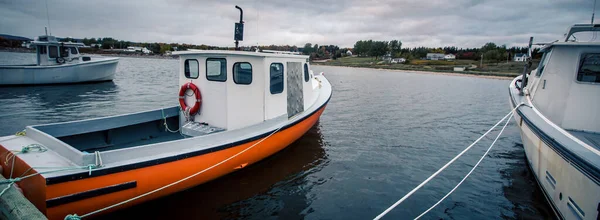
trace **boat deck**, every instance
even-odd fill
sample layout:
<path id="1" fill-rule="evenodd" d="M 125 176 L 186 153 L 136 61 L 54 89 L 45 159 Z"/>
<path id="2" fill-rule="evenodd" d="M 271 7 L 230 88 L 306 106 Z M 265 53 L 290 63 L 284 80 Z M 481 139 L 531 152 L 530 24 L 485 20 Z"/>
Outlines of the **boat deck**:
<path id="1" fill-rule="evenodd" d="M 600 150 L 600 133 L 596 133 L 580 131 L 568 130 L 568 132 L 580 140 L 593 147 L 598 150 Z"/>

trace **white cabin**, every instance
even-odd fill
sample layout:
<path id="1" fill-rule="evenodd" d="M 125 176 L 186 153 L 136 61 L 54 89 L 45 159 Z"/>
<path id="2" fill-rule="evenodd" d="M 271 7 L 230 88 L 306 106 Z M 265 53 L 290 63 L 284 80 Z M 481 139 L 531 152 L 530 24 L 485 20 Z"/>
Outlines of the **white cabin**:
<path id="1" fill-rule="evenodd" d="M 65 42 L 58 42 L 54 36 L 45 35 L 38 37 L 38 40 L 31 42 L 31 46 L 36 48 L 37 65 L 45 66 L 52 65 L 58 65 L 71 62 L 76 62 L 80 61 L 81 56 L 79 52 L 78 47 L 85 46 L 81 43 Z"/>
<path id="2" fill-rule="evenodd" d="M 529 78 L 530 83 L 526 87 L 536 108 L 552 122 L 566 130 L 573 130 L 600 133 L 600 100 L 600 43 L 594 42 L 574 42 L 564 40 L 567 42 L 557 42 L 547 45 L 540 50 L 543 56 L 537 69 L 532 72 Z"/>
<path id="3" fill-rule="evenodd" d="M 206 51 L 196 50 L 174 52 L 180 59 L 179 85 L 181 86 L 189 82 L 193 83 L 199 88 L 202 98 L 202 102 L 199 112 L 193 117 L 193 121 L 228 130 L 237 129 L 260 123 L 267 120 L 285 116 L 289 118 L 307 109 L 314 103 L 318 96 L 317 88 L 319 84 L 314 77 L 308 62 L 308 56 L 298 55 L 234 51 L 218 51 L 214 50 Z M 196 100 L 189 89 L 186 94 L 185 102 L 187 106 L 193 106 Z"/>

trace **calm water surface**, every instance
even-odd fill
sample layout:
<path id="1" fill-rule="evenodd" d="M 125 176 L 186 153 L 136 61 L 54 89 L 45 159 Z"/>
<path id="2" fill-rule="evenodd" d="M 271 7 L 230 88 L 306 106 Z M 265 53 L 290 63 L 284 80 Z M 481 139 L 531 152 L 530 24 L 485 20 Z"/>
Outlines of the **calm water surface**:
<path id="1" fill-rule="evenodd" d="M 336 67 L 312 66 L 315 72 L 324 72 L 334 88 L 334 94 L 319 123 L 300 139 L 281 152 L 245 169 L 183 192 L 103 216 L 107 219 L 147 218 L 152 219 L 190 218 L 299 219 L 371 219 L 395 202 L 471 143 L 509 111 L 507 88 L 509 80 L 503 80 Z M 11 135 L 28 125 L 68 121 L 129 113 L 177 105 L 177 60 L 121 58 L 114 82 L 78 85 L 0 88 L 0 136 Z M 425 217 L 425 219 L 509 219 L 552 218 L 551 212 L 526 165 L 525 157 L 517 127 L 511 122 L 488 157 L 460 188 Z M 435 179 L 387 215 L 388 219 L 414 218 L 452 189 L 476 162 L 495 137 L 495 131 Z M 34 54 L 0 53 L 0 63 L 31 63 Z"/>

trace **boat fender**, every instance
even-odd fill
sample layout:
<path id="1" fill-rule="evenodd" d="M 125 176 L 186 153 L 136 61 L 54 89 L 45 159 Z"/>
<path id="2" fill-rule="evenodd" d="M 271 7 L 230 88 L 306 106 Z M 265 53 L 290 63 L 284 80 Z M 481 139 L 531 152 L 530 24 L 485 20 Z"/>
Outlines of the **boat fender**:
<path id="1" fill-rule="evenodd" d="M 58 57 L 57 59 L 56 57 L 56 62 L 60 64 L 64 64 L 66 62 L 64 58 L 60 57 Z"/>
<path id="2" fill-rule="evenodd" d="M 202 97 L 200 92 L 197 86 L 191 82 L 189 82 L 181 86 L 179 93 L 179 100 L 180 106 L 183 111 L 188 111 L 190 116 L 191 115 L 195 115 L 199 110 L 201 106 L 202 102 Z M 190 108 L 190 107 L 186 105 L 185 100 L 185 92 L 188 90 L 192 90 L 194 93 L 196 100 L 196 102 L 193 107 Z"/>

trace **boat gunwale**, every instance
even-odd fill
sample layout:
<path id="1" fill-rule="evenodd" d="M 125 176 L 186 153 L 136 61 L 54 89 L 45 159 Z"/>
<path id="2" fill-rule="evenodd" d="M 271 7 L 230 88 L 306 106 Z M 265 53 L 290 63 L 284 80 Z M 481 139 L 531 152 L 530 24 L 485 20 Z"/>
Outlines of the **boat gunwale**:
<path id="1" fill-rule="evenodd" d="M 118 63 L 119 59 L 118 57 L 94 57 L 97 59 L 92 59 L 89 61 L 83 61 L 75 63 L 68 63 L 57 65 L 40 65 L 34 64 L 12 65 L 0 65 L 0 69 L 38 69 L 59 68 L 71 67 L 75 66 L 86 65 L 96 64 L 94 65 L 103 64 L 109 64 Z"/>
<path id="2" fill-rule="evenodd" d="M 198 147 L 190 147 L 183 149 L 188 151 L 163 157 L 157 157 L 158 155 L 170 153 L 167 152 L 155 155 L 138 158 L 138 162 L 124 161 L 115 162 L 109 167 L 97 169 L 90 173 L 87 171 L 76 171 L 71 173 L 61 174 L 54 176 L 45 176 L 46 181 L 46 185 L 51 185 L 60 183 L 106 175 L 131 170 L 157 165 L 191 157 L 198 156 L 237 146 L 269 136 L 273 132 L 280 132 L 296 125 L 304 121 L 323 109 L 329 102 L 333 94 L 331 84 L 323 77 L 327 83 L 330 89 L 320 91 L 319 96 L 313 105 L 311 112 L 305 114 L 301 117 L 289 119 L 285 121 L 275 119 L 274 123 L 270 127 L 284 123 L 279 129 L 274 128 L 250 137 L 198 149 Z M 130 151 L 151 146 L 161 145 L 181 141 L 183 140 L 173 140 L 164 142 L 143 145 L 122 149 L 118 149 L 109 151 L 101 152 L 101 154 L 114 153 L 118 153 L 126 150 Z M 208 137 L 210 135 L 217 135 L 220 133 L 215 133 L 207 135 L 189 138 L 184 139 L 185 141 Z M 94 159 L 94 154 L 86 154 L 90 159 Z M 151 159 L 145 160 L 142 158 L 155 157 Z M 328 97 L 321 98 L 322 95 L 328 95 Z M 326 100 L 321 103 L 318 100 Z M 328 91 L 330 94 L 323 94 Z M 93 119 L 85 119 L 88 120 L 95 120 Z M 70 123 L 68 122 L 60 122 L 63 123 Z M 109 118 L 109 116 L 103 118 Z"/>
<path id="3" fill-rule="evenodd" d="M 599 155 L 582 145 L 578 142 L 583 142 L 577 138 L 571 135 L 567 135 L 549 124 L 536 125 L 536 124 L 532 119 L 541 121 L 547 123 L 534 109 L 526 108 L 521 107 L 516 109 L 517 113 L 534 134 L 566 161 L 573 165 L 573 167 L 582 172 L 586 176 L 592 180 L 595 184 L 600 185 L 600 163 L 594 163 L 591 157 L 600 157 Z M 519 76 L 514 78 L 509 87 L 508 87 L 510 99 L 512 106 L 515 107 L 517 102 L 515 99 L 515 89 L 514 82 L 523 76 Z M 560 134 L 561 136 L 552 138 L 549 134 L 549 130 L 551 132 Z M 582 154 L 581 150 L 584 150 L 588 153 Z M 537 115 L 538 119 L 530 118 Z M 566 141 L 568 143 L 560 143 Z"/>

